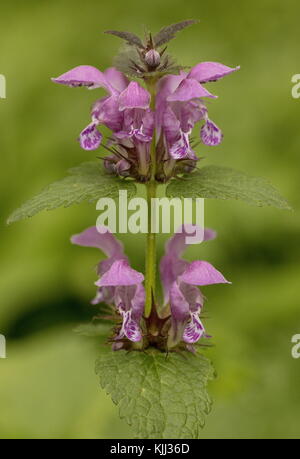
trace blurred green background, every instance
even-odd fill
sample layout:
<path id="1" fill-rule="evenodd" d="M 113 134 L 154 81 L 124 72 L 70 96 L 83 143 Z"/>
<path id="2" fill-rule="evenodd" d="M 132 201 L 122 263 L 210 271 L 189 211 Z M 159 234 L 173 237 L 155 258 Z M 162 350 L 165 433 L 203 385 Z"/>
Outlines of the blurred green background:
<path id="1" fill-rule="evenodd" d="M 299 72 L 299 1 L 254 0 L 250 2 L 181 0 L 152 0 L 148 5 L 136 0 L 84 1 L 56 0 L 1 2 L 0 53 L 0 71 L 7 79 L 7 98 L 0 101 L 1 201 L 0 332 L 7 337 L 7 360 L 0 360 L 0 438 L 133 438 L 132 431 L 118 418 L 117 409 L 99 387 L 93 364 L 101 346 L 96 340 L 76 336 L 72 331 L 76 324 L 86 321 L 96 312 L 88 303 L 94 294 L 95 266 L 100 257 L 96 250 L 73 247 L 69 242 L 70 235 L 94 224 L 97 216 L 95 206 L 86 204 L 39 215 L 31 220 L 6 227 L 5 220 L 12 210 L 47 184 L 63 176 L 66 169 L 98 154 L 81 150 L 76 140 L 78 134 L 89 121 L 89 106 L 101 92 L 71 89 L 52 84 L 50 79 L 79 64 L 90 64 L 103 69 L 110 65 L 120 45 L 119 39 L 101 33 L 108 29 L 130 30 L 141 35 L 146 24 L 153 32 L 168 24 L 188 18 L 199 18 L 201 23 L 181 33 L 169 48 L 183 65 L 192 65 L 202 60 L 215 60 L 231 66 L 241 65 L 241 70 L 211 87 L 220 98 L 210 104 L 210 117 L 225 131 L 224 143 L 217 148 L 201 147 L 199 152 L 206 157 L 205 163 L 231 166 L 270 179 L 294 206 L 295 212 L 255 208 L 236 202 L 206 201 L 206 225 L 217 229 L 219 236 L 217 240 L 191 250 L 188 255 L 209 260 L 233 282 L 232 286 L 206 287 L 208 319 L 206 325 L 216 346 L 206 351 L 217 367 L 218 377 L 209 387 L 215 402 L 202 438 L 299 438 L 300 422 L 300 361 L 291 358 L 291 336 L 300 332 L 299 296 L 300 254 L 299 182 L 300 148 L 299 124 L 300 101 L 291 97 L 291 76 Z M 143 269 L 144 238 L 127 235 L 123 239 L 136 269 Z M 159 249 L 162 254 L 165 237 L 159 237 Z"/>

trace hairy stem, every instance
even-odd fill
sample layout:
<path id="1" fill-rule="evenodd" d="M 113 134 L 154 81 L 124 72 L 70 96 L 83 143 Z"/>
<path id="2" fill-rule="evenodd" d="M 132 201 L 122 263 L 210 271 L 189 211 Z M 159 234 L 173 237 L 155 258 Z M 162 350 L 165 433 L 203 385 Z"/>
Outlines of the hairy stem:
<path id="1" fill-rule="evenodd" d="M 145 307 L 145 317 L 149 317 L 152 307 L 152 302 L 155 297 L 156 277 L 156 234 L 152 230 L 152 204 L 151 206 L 152 198 L 156 198 L 156 190 L 157 186 L 155 177 L 156 173 L 156 141 L 155 126 L 154 129 L 150 152 L 151 166 L 151 176 L 150 181 L 146 184 L 147 190 L 148 220 L 148 228 L 146 246 L 146 256 L 145 279 L 146 300 Z M 150 106 L 151 110 L 155 111 L 155 87 L 156 83 L 155 79 L 146 80 L 147 88 L 151 95 L 151 99 Z"/>

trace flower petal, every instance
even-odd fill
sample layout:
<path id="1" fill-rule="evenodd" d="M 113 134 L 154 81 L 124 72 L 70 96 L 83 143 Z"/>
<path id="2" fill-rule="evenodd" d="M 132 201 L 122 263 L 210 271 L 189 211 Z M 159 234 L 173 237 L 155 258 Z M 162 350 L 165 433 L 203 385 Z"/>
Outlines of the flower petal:
<path id="1" fill-rule="evenodd" d="M 183 339 L 186 343 L 191 344 L 196 342 L 202 337 L 205 332 L 205 331 L 204 327 L 199 318 L 198 314 L 194 313 L 192 313 L 190 319 L 185 328 L 183 335 Z"/>
<path id="2" fill-rule="evenodd" d="M 196 160 L 198 159 L 194 152 L 191 148 L 189 142 L 189 134 L 185 133 L 180 130 L 179 133 L 180 133 L 180 137 L 176 142 L 169 146 L 169 150 L 170 156 L 174 159 L 185 159 L 190 158 L 188 159 Z"/>
<path id="3" fill-rule="evenodd" d="M 202 307 L 203 307 L 204 301 L 204 297 L 202 293 L 198 287 L 193 285 L 188 284 L 184 282 L 180 282 L 179 285 L 180 290 L 182 293 L 189 306 L 190 311 L 194 313 L 198 313 L 199 314 Z"/>
<path id="4" fill-rule="evenodd" d="M 194 127 L 195 123 L 201 120 L 207 119 L 207 109 L 205 105 L 198 100 L 193 100 L 182 103 L 183 102 L 172 102 L 172 109 L 180 123 L 181 129 L 185 132 L 190 132 L 193 127 Z"/>
<path id="5" fill-rule="evenodd" d="M 92 305 L 96 305 L 103 302 L 104 303 L 109 304 L 113 303 L 114 298 L 115 288 L 113 287 L 105 287 L 101 288 L 98 288 L 96 295 L 92 301 L 91 302 Z"/>
<path id="6" fill-rule="evenodd" d="M 135 285 L 143 282 L 144 278 L 143 274 L 140 273 L 131 268 L 127 260 L 121 259 L 115 261 L 107 272 L 105 272 L 101 278 L 95 284 L 100 287 L 103 286 L 126 286 Z"/>
<path id="7" fill-rule="evenodd" d="M 136 284 L 138 285 L 120 286 L 116 287 L 115 292 L 115 301 L 116 307 L 121 311 L 119 312 L 131 310 L 133 319 L 139 322 L 142 317 L 144 309 L 145 303 L 145 290 L 143 284 Z"/>
<path id="8" fill-rule="evenodd" d="M 142 142 L 150 142 L 152 138 L 154 126 L 154 114 L 149 108 L 143 115 L 143 116 L 140 123 L 139 129 L 135 129 L 134 131 L 134 135 L 136 139 Z"/>
<path id="9" fill-rule="evenodd" d="M 190 311 L 189 305 L 184 296 L 177 282 L 174 282 L 170 290 L 170 302 L 172 317 L 175 320 L 181 322 L 188 320 Z"/>
<path id="10" fill-rule="evenodd" d="M 199 83 L 195 80 L 185 78 L 179 85 L 175 92 L 169 96 L 168 95 L 167 101 L 180 101 L 182 102 L 191 100 L 197 98 L 206 97 L 215 98 L 217 97 L 210 93 Z"/>
<path id="11" fill-rule="evenodd" d="M 132 319 L 132 316 L 131 311 L 127 311 L 122 313 L 123 318 L 123 322 L 122 327 L 119 334 L 116 339 L 120 339 L 124 337 L 125 336 L 131 341 L 136 342 L 141 341 L 142 337 L 141 332 L 139 325 L 136 321 Z"/>
<path id="12" fill-rule="evenodd" d="M 216 232 L 208 228 L 204 229 L 204 235 L 202 228 L 196 225 L 188 224 L 183 224 L 177 231 L 167 242 L 165 246 L 165 255 L 161 258 L 160 267 L 161 280 L 163 285 L 164 293 L 164 305 L 169 301 L 169 291 L 173 282 L 185 271 L 189 263 L 186 261 L 180 258 L 183 253 L 188 246 L 187 242 L 187 237 L 195 239 L 199 238 L 199 241 L 207 241 L 216 238 Z"/>
<path id="13" fill-rule="evenodd" d="M 131 165 L 127 160 L 123 159 L 122 159 L 118 161 L 115 166 L 115 172 L 119 175 L 125 177 L 129 175 L 129 171 L 131 167 Z"/>
<path id="14" fill-rule="evenodd" d="M 127 338 L 131 341 L 136 342 L 141 341 L 142 337 L 140 328 L 137 322 L 132 319 L 131 316 L 130 312 L 128 312 L 126 321 L 124 321 L 124 332 Z"/>
<path id="15" fill-rule="evenodd" d="M 170 156 L 174 159 L 181 159 L 188 158 L 198 160 L 191 148 L 189 142 L 189 134 L 182 131 L 180 124 L 180 122 L 171 108 L 167 107 L 164 113 L 163 118 L 163 128 L 167 143 Z"/>
<path id="16" fill-rule="evenodd" d="M 184 223 L 181 227 L 177 229 L 176 233 L 168 240 L 166 244 L 165 249 L 166 254 L 172 254 L 173 256 L 180 257 L 188 246 L 186 242 L 187 235 L 194 238 L 198 236 L 200 241 L 206 241 L 211 240 L 216 238 L 216 232 L 209 228 L 205 228 L 203 233 L 203 229 L 199 226 L 188 223 Z"/>
<path id="17" fill-rule="evenodd" d="M 140 320 L 143 314 L 145 303 L 146 298 L 145 289 L 143 285 L 141 284 L 137 284 L 134 296 L 132 300 L 132 317 L 136 320 Z"/>
<path id="18" fill-rule="evenodd" d="M 186 73 L 182 72 L 181 71 L 180 75 L 167 75 L 163 77 L 158 81 L 157 86 L 156 106 L 155 115 L 156 128 L 157 134 L 157 138 L 160 138 L 161 130 L 163 122 L 164 113 L 167 108 L 167 97 L 173 93 L 179 85 L 186 77 Z"/>
<path id="19" fill-rule="evenodd" d="M 164 133 L 166 137 L 166 139 L 169 145 L 175 143 L 180 137 L 180 122 L 177 118 L 173 110 L 169 107 L 167 107 L 163 115 L 163 125 Z"/>
<path id="20" fill-rule="evenodd" d="M 119 110 L 122 111 L 126 109 L 135 108 L 145 109 L 149 108 L 150 100 L 150 94 L 135 81 L 131 81 L 127 88 L 120 94 L 119 99 Z"/>
<path id="21" fill-rule="evenodd" d="M 222 132 L 215 123 L 214 123 L 210 120 L 208 119 L 202 127 L 200 133 L 201 138 L 204 144 L 210 146 L 215 146 L 221 143 L 223 138 L 223 136 Z"/>
<path id="22" fill-rule="evenodd" d="M 100 145 L 102 140 L 102 134 L 98 131 L 97 127 L 97 123 L 93 122 L 92 122 L 80 133 L 79 140 L 81 148 L 82 148 L 89 151 L 97 149 Z"/>
<path id="23" fill-rule="evenodd" d="M 129 81 L 125 75 L 114 67 L 109 67 L 111 68 L 108 68 L 103 72 L 105 76 L 107 81 L 119 92 L 121 92 L 128 86 L 129 82 Z"/>
<path id="24" fill-rule="evenodd" d="M 190 316 L 189 305 L 185 299 L 179 287 L 177 282 L 174 282 L 170 290 L 170 295 L 171 321 L 171 327 L 169 333 L 167 345 L 170 348 L 175 346 L 181 341 L 185 327 Z"/>
<path id="25" fill-rule="evenodd" d="M 110 96 L 112 97 L 107 97 L 100 99 L 93 105 L 92 110 L 92 120 L 98 123 L 104 124 L 110 129 L 114 131 L 118 131 L 122 128 L 123 118 L 123 114 L 119 110 L 119 102 L 117 96 Z"/>
<path id="26" fill-rule="evenodd" d="M 81 233 L 72 236 L 71 241 L 74 244 L 85 247 L 92 247 L 97 248 L 103 251 L 107 256 L 112 257 L 110 256 L 120 257 L 124 256 L 123 248 L 123 244 L 118 240 L 114 236 L 107 227 L 101 226 L 98 227 L 94 226 L 88 228 Z"/>
<path id="27" fill-rule="evenodd" d="M 202 62 L 193 67 L 189 73 L 187 78 L 192 78 L 202 83 L 213 81 L 220 79 L 227 75 L 240 69 L 239 66 L 235 68 L 231 68 L 219 63 L 215 62 Z"/>
<path id="28" fill-rule="evenodd" d="M 180 277 L 180 281 L 193 285 L 198 285 L 200 286 L 223 283 L 229 283 L 219 271 L 214 268 L 211 264 L 205 261 L 195 261 L 190 263 L 184 273 Z"/>
<path id="29" fill-rule="evenodd" d="M 160 275 L 164 293 L 164 304 L 167 304 L 169 300 L 170 289 L 172 285 L 176 280 L 186 269 L 188 265 L 188 262 L 175 256 L 169 254 L 162 257 L 160 263 Z"/>
<path id="30" fill-rule="evenodd" d="M 176 90 L 180 83 L 186 78 L 186 74 L 184 73 L 179 74 L 181 75 L 167 75 L 161 78 L 158 82 L 158 89 L 156 101 L 159 104 L 163 101 Z"/>
<path id="31" fill-rule="evenodd" d="M 115 93 L 116 91 L 110 84 L 103 73 L 95 67 L 86 65 L 82 65 L 76 67 L 65 73 L 56 78 L 52 78 L 53 82 L 73 87 L 85 86 L 91 89 L 103 87 L 111 93 Z"/>

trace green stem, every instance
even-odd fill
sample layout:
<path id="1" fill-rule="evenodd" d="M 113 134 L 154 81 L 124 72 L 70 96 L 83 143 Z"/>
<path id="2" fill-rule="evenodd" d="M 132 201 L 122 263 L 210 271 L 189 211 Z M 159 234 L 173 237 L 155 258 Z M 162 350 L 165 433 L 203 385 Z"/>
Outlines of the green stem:
<path id="1" fill-rule="evenodd" d="M 152 224 L 151 226 L 152 218 L 152 198 L 156 198 L 156 193 L 157 185 L 155 177 L 156 173 L 156 140 L 155 127 L 154 129 L 150 152 L 151 164 L 151 177 L 149 181 L 146 185 L 147 191 L 148 219 L 148 230 L 146 244 L 146 256 L 145 279 L 146 300 L 145 307 L 145 317 L 150 317 L 152 306 L 152 302 L 155 297 L 156 283 L 156 234 L 152 232 Z M 150 108 L 155 112 L 155 87 L 156 83 L 155 79 L 150 79 L 146 82 L 148 91 L 150 92 L 151 96 Z"/>
<path id="2" fill-rule="evenodd" d="M 152 307 L 152 301 L 155 296 L 156 278 L 156 234 L 151 232 L 151 222 L 152 218 L 151 200 L 156 197 L 156 182 L 151 180 L 147 185 L 147 193 L 148 215 L 148 230 L 146 244 L 146 257 L 145 280 L 146 299 L 145 310 L 145 317 L 149 317 Z"/>

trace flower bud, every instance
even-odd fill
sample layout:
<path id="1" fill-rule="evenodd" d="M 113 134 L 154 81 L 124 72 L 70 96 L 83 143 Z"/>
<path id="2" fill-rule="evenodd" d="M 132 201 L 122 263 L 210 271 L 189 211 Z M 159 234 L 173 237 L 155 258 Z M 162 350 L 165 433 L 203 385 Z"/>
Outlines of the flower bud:
<path id="1" fill-rule="evenodd" d="M 151 67 L 156 68 L 160 63 L 160 56 L 159 52 L 154 49 L 150 49 L 145 55 L 145 61 L 149 67 Z"/>
<path id="2" fill-rule="evenodd" d="M 187 160 L 185 161 L 179 161 L 176 166 L 175 170 L 176 174 L 189 173 L 190 173 L 195 169 L 196 165 L 197 162 L 193 160 Z"/>
<path id="3" fill-rule="evenodd" d="M 118 175 L 123 176 L 125 177 L 130 175 L 129 172 L 131 166 L 129 162 L 124 159 L 118 161 L 115 167 L 115 170 Z"/>
<path id="4" fill-rule="evenodd" d="M 111 155 L 105 158 L 104 159 L 104 166 L 107 172 L 111 174 L 113 174 L 115 173 L 115 169 L 114 156 Z"/>

